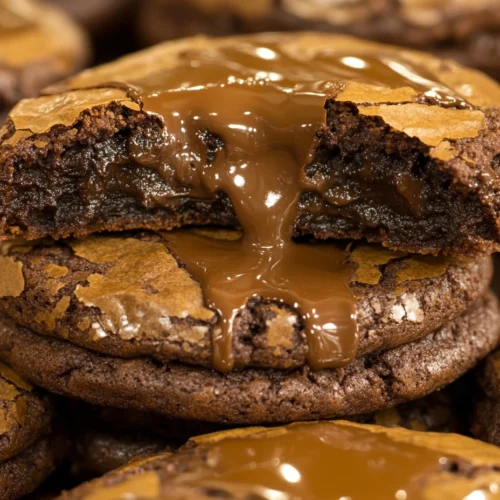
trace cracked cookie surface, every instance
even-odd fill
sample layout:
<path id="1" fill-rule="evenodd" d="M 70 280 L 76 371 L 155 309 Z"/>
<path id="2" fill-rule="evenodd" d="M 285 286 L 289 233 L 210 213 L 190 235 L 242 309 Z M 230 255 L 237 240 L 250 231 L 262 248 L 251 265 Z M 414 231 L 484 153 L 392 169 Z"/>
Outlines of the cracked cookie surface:
<path id="1" fill-rule="evenodd" d="M 53 392 L 80 399 L 95 404 L 150 411 L 174 418 L 241 424 L 291 421 L 345 416 L 372 412 L 425 396 L 457 379 L 491 351 L 499 340 L 499 313 L 496 299 L 488 294 L 471 307 L 465 314 L 422 339 L 393 349 L 357 359 L 344 368 L 312 372 L 307 368 L 288 371 L 265 369 L 247 369 L 224 374 L 179 363 L 162 363 L 145 358 L 123 359 L 97 354 L 63 341 L 41 336 L 14 324 L 11 320 L 3 319 L 0 328 L 0 359 L 8 362 L 29 380 Z"/>
<path id="2" fill-rule="evenodd" d="M 144 233 L 133 235 L 94 236 L 88 239 L 54 243 L 46 241 L 28 243 L 19 241 L 0 243 L 0 259 L 3 271 L 0 281 L 0 310 L 19 323 L 41 334 L 58 337 L 97 352 L 127 358 L 146 355 L 162 361 L 179 361 L 210 368 L 212 356 L 211 340 L 218 313 L 206 307 L 200 284 L 184 269 L 183 264 L 166 246 L 167 234 Z M 487 290 L 492 271 L 490 259 L 467 260 L 428 256 L 410 256 L 403 252 L 392 252 L 381 247 L 358 244 L 346 249 L 345 258 L 351 269 L 351 287 L 356 300 L 359 335 L 358 357 L 420 339 L 460 315 Z M 251 367 L 290 369 L 305 365 L 308 351 L 303 325 L 296 312 L 286 305 L 252 298 L 237 316 L 233 341 L 236 368 Z M 238 238 L 238 231 L 204 231 L 208 237 Z"/>

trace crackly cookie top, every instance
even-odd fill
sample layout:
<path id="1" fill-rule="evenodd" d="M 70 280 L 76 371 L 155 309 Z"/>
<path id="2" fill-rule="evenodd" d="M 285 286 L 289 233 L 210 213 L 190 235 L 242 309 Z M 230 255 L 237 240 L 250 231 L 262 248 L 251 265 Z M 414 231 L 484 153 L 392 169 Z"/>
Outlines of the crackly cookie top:
<path id="1" fill-rule="evenodd" d="M 0 300 L 6 312 L 15 316 L 16 320 L 40 332 L 60 336 L 76 343 L 112 354 L 125 355 L 152 354 L 160 359 L 178 359 L 204 365 L 211 350 L 211 336 L 217 323 L 217 310 L 207 299 L 200 284 L 184 267 L 184 260 L 172 250 L 169 242 L 174 237 L 189 237 L 189 231 L 157 234 L 97 236 L 55 244 L 46 241 L 28 243 L 20 240 L 0 243 L 0 261 L 4 271 L 0 278 Z M 425 315 L 426 305 L 422 293 L 447 275 L 463 267 L 465 275 L 475 273 L 466 270 L 472 264 L 445 257 L 413 256 L 371 245 L 358 244 L 345 250 L 332 246 L 332 251 L 342 255 L 342 265 L 356 302 L 361 306 L 364 316 L 360 320 L 363 339 L 379 320 L 386 325 L 400 328 L 403 321 L 426 333 L 435 323 Z M 257 336 L 257 323 L 263 322 L 261 335 L 266 341 L 260 348 L 273 355 L 271 360 L 253 361 L 259 365 L 287 368 L 302 364 L 304 348 L 299 319 L 291 303 L 257 301 L 258 307 L 247 304 L 243 318 L 249 314 L 255 324 L 252 335 Z M 204 229 L 193 231 L 197 247 L 229 244 L 241 242 L 241 231 Z M 236 355 L 237 366 L 252 364 L 243 352 Z M 147 351 L 127 352 L 127 347 L 144 345 L 151 344 Z M 239 342 L 247 328 L 243 319 L 236 334 Z M 122 350 L 111 353 L 105 342 L 114 342 Z M 16 316 L 16 311 L 23 311 L 26 301 L 30 302 L 29 313 Z M 379 336 L 389 338 L 390 334 L 379 331 Z M 364 338 L 362 346 L 363 354 L 368 345 Z M 43 294 L 34 293 L 43 288 Z"/>
<path id="2" fill-rule="evenodd" d="M 214 491 L 232 498 L 258 498 L 263 500 L 296 498 L 301 499 L 373 498 L 374 492 L 379 498 L 413 499 L 465 498 L 472 494 L 486 498 L 496 498 L 499 492 L 500 475 L 496 470 L 500 460 L 500 453 L 496 447 L 455 434 L 438 434 L 355 424 L 346 422 L 317 422 L 313 423 L 299 423 L 272 429 L 258 428 L 221 432 L 196 438 L 174 455 L 160 455 L 139 461 L 63 495 L 64 499 L 99 500 L 139 495 L 155 500 L 188 498 L 209 499 Z M 356 482 L 352 477 L 358 477 L 363 479 Z"/>

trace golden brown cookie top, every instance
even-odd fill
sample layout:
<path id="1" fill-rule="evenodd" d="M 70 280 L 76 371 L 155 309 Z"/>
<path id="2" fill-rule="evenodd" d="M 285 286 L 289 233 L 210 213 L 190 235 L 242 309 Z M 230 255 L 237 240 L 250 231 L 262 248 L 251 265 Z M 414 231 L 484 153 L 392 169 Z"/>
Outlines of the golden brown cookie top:
<path id="1" fill-rule="evenodd" d="M 99 321 L 91 320 L 91 315 L 81 317 L 77 326 L 97 343 L 110 336 L 126 341 L 155 340 L 165 339 L 166 332 L 177 331 L 177 341 L 190 346 L 206 346 L 209 326 L 218 320 L 216 312 L 208 306 L 199 282 L 185 269 L 183 261 L 168 248 L 165 241 L 171 233 L 162 234 L 94 236 L 81 240 L 70 240 L 61 246 L 47 242 L 27 243 L 21 240 L 0 243 L 0 261 L 3 271 L 0 277 L 0 299 L 19 298 L 34 285 L 25 282 L 24 272 L 37 268 L 37 286 L 42 287 L 50 299 L 49 307 L 38 312 L 34 318 L 34 327 L 44 324 L 52 332 L 57 331 L 58 320 L 67 321 L 75 313 L 68 310 L 72 300 L 99 314 Z M 381 297 L 385 292 L 380 282 L 390 281 L 390 294 L 404 302 L 406 293 L 413 297 L 411 287 L 444 276 L 450 268 L 467 267 L 467 262 L 441 256 L 417 256 L 388 250 L 376 245 L 358 244 L 345 249 L 345 266 L 350 276 L 350 284 L 359 301 L 368 293 L 373 297 Z M 269 306 L 271 314 L 266 319 L 266 336 L 268 347 L 293 349 L 295 345 L 297 315 L 289 309 L 273 304 Z M 242 236 L 240 231 L 208 229 L 193 231 L 209 240 L 234 241 Z M 175 329 L 175 317 L 196 321 L 187 327 Z M 95 272 L 79 270 L 76 262 L 95 264 Z M 54 256 L 62 256 L 67 248 L 76 259 L 66 262 Z M 415 306 L 415 314 L 424 315 L 418 300 Z M 52 249 L 52 254 L 39 254 L 45 248 Z"/>

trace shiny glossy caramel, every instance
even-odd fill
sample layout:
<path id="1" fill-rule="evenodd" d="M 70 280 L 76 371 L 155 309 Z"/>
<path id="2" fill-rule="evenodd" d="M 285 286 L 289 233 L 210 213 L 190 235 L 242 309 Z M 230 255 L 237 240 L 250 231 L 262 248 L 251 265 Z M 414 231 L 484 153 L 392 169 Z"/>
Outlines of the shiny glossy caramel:
<path id="1" fill-rule="evenodd" d="M 249 437 L 225 439 L 209 447 L 204 451 L 206 458 L 203 465 L 192 473 L 176 478 L 176 482 L 194 487 L 212 487 L 223 491 L 245 493 L 244 498 L 251 498 L 251 494 L 262 500 L 354 500 L 371 498 L 378 499 L 412 500 L 424 498 L 425 482 L 433 475 L 448 468 L 456 458 L 432 449 L 407 442 L 398 442 L 383 433 L 375 433 L 360 426 L 339 425 L 325 422 L 310 424 L 297 424 Z"/>
<path id="2" fill-rule="evenodd" d="M 229 198 L 244 232 L 243 238 L 238 242 L 210 241 L 201 236 L 184 232 L 171 234 L 167 239 L 171 247 L 202 284 L 209 305 L 219 311 L 221 319 L 213 335 L 213 363 L 216 370 L 227 371 L 232 369 L 232 324 L 238 313 L 252 296 L 281 302 L 297 310 L 304 324 L 309 346 L 309 364 L 314 370 L 346 365 L 355 355 L 357 343 L 354 298 L 348 286 L 349 274 L 341 249 L 331 246 L 293 242 L 296 207 L 302 190 L 322 190 L 321 179 L 308 179 L 302 168 L 311 162 L 316 135 L 325 124 L 325 101 L 327 96 L 339 90 L 340 81 L 347 80 L 394 88 L 409 87 L 419 92 L 422 99 L 448 107 L 461 108 L 469 106 L 464 99 L 433 79 L 424 67 L 417 67 L 390 54 L 341 53 L 328 47 L 312 56 L 305 49 L 283 51 L 279 43 L 280 35 L 268 35 L 251 39 L 242 39 L 231 46 L 183 52 L 176 67 L 134 82 L 132 88 L 142 101 L 146 111 L 160 115 L 165 123 L 165 141 L 160 151 L 148 152 L 148 159 L 159 172 L 174 172 L 184 189 L 178 195 L 211 199 L 218 193 L 225 193 Z"/>

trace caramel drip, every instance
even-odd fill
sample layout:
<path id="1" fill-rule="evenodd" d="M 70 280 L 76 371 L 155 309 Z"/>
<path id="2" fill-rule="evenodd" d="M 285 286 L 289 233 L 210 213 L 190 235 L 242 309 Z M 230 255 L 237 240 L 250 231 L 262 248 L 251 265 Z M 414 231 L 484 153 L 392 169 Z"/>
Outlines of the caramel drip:
<path id="1" fill-rule="evenodd" d="M 309 346 L 309 364 L 314 369 L 330 368 L 344 365 L 354 358 L 357 345 L 357 327 L 355 319 L 355 300 L 348 286 L 349 270 L 344 263 L 344 253 L 333 245 L 307 244 L 293 242 L 296 206 L 302 191 L 311 187 L 303 173 L 303 167 L 312 161 L 316 133 L 325 125 L 325 99 L 339 88 L 339 81 L 352 80 L 393 87 L 409 86 L 446 106 L 461 107 L 468 106 L 463 99 L 431 78 L 424 68 L 414 68 L 406 61 L 401 62 L 384 55 L 340 54 L 327 48 L 313 57 L 299 50 L 293 52 L 280 50 L 279 36 L 268 35 L 253 40 L 244 39 L 233 46 L 181 53 L 178 66 L 133 83 L 146 111 L 160 115 L 165 123 L 165 141 L 160 151 L 145 153 L 159 171 L 173 171 L 186 190 L 177 195 L 210 199 L 222 192 L 228 196 L 244 231 L 244 237 L 238 242 L 209 241 L 201 236 L 184 232 L 171 234 L 167 238 L 171 247 L 201 283 L 209 305 L 219 311 L 221 319 L 213 336 L 213 365 L 218 371 L 232 370 L 233 323 L 236 317 L 251 297 L 258 297 L 287 304 L 298 312 L 304 324 Z M 207 139 L 217 151 L 207 152 Z"/>
<path id="2" fill-rule="evenodd" d="M 377 433 L 358 427 L 328 423 L 298 424 L 252 437 L 226 439 L 207 448 L 204 452 L 204 465 L 186 476 L 180 476 L 173 481 L 192 487 L 213 487 L 224 491 L 244 493 L 246 498 L 252 497 L 271 500 L 304 500 L 309 499 L 328 500 L 372 498 L 389 499 L 415 499 L 424 497 L 425 484 L 429 477 L 444 470 L 455 458 L 426 447 L 394 440 L 384 433 Z"/>

